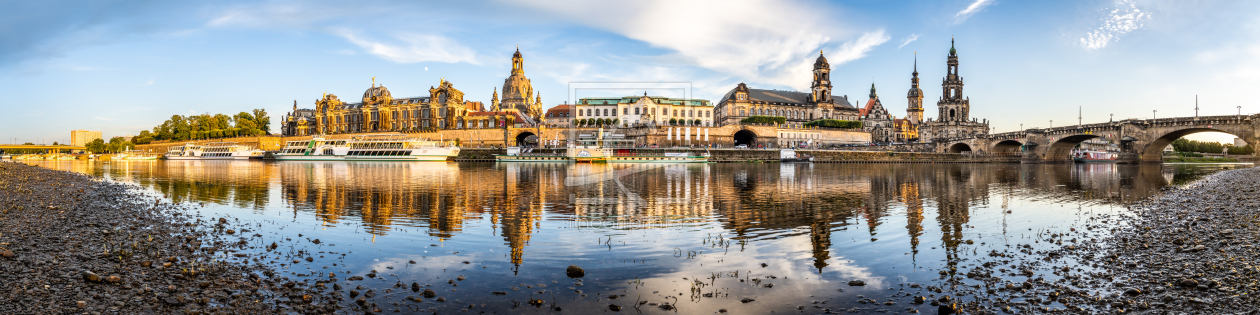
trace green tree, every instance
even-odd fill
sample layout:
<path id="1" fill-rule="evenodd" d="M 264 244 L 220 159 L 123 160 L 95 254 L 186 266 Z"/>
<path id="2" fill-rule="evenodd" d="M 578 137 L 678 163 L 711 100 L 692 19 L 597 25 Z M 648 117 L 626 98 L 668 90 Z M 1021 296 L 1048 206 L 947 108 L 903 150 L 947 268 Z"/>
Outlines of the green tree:
<path id="1" fill-rule="evenodd" d="M 85 149 L 90 153 L 97 154 L 106 152 L 107 148 L 105 141 L 101 139 L 97 138 L 90 142 L 85 145 Z"/>
<path id="2" fill-rule="evenodd" d="M 254 109 L 252 113 L 254 118 L 253 120 L 255 124 L 254 129 L 262 130 L 264 134 L 270 134 L 270 118 L 264 109 Z"/>

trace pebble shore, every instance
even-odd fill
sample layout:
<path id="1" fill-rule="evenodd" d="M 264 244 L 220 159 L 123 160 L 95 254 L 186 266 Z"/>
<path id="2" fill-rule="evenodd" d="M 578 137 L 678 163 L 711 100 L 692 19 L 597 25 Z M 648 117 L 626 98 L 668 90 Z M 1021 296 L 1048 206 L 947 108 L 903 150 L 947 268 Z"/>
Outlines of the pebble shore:
<path id="1" fill-rule="evenodd" d="M 100 180 L 89 176 L 14 163 L 0 163 L 0 261 L 0 314 L 211 314 L 332 313 L 338 310 L 336 295 L 321 282 L 292 281 L 280 276 L 274 266 L 243 253 L 275 248 L 252 240 L 248 223 L 220 218 L 199 217 L 189 204 L 172 204 L 129 185 Z"/>
<path id="2" fill-rule="evenodd" d="M 941 314 L 1063 313 L 1080 314 L 1115 313 L 1161 314 L 1260 314 L 1260 256 L 1257 224 L 1260 220 L 1260 167 L 1219 172 L 1182 187 L 1169 187 L 1157 196 L 1128 206 L 1128 210 L 1113 214 L 1086 215 L 1078 224 L 1036 232 L 1031 241 L 1009 245 L 1007 250 L 991 250 L 985 259 L 970 262 L 976 266 L 941 269 L 941 285 L 928 287 L 928 296 L 916 298 L 916 302 L 933 304 Z"/>

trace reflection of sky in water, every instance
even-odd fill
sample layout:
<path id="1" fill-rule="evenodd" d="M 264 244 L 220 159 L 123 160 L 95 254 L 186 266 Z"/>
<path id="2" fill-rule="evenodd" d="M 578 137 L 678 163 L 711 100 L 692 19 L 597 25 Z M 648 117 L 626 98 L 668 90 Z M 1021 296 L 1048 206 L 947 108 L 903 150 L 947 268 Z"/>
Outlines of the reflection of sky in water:
<path id="1" fill-rule="evenodd" d="M 67 161 L 40 164 L 135 183 L 178 201 L 207 203 L 202 213 L 213 218 L 225 215 L 256 223 L 264 244 L 286 239 L 321 239 L 321 246 L 306 242 L 280 242 L 282 253 L 291 247 L 319 253 L 315 262 L 286 265 L 288 275 L 324 276 L 335 271 L 340 279 L 376 270 L 384 278 L 350 282 L 383 291 L 376 299 L 387 312 L 398 301 L 414 310 L 434 309 L 453 311 L 475 303 L 477 311 L 511 310 L 513 300 L 523 304 L 513 312 L 544 312 L 523 303 L 536 297 L 579 313 L 605 310 L 611 302 L 630 309 L 636 298 L 656 303 L 676 303 L 682 312 L 713 312 L 720 308 L 753 313 L 806 306 L 812 312 L 858 308 L 899 311 L 916 306 L 898 292 L 926 294 L 908 284 L 938 285 L 941 267 L 970 268 L 985 253 L 1031 242 L 1036 232 L 1062 230 L 1082 224 L 1086 214 L 1114 213 L 1170 184 L 1190 181 L 1213 170 L 1186 166 L 963 164 L 854 165 L 836 164 L 648 164 L 626 165 L 397 163 L 173 161 L 130 161 L 106 163 Z M 428 285 L 448 302 L 401 302 L 402 297 L 420 295 L 394 283 Z M 563 271 L 570 263 L 584 267 L 588 273 L 578 287 Z M 858 294 L 879 301 L 896 300 L 892 306 L 856 303 Z M 849 280 L 864 280 L 865 287 L 848 287 Z M 468 279 L 453 286 L 446 282 L 462 275 Z M 655 306 L 643 305 L 644 312 L 665 312 Z M 509 292 L 504 296 L 490 295 L 491 290 Z M 628 296 L 608 301 L 610 293 Z"/>

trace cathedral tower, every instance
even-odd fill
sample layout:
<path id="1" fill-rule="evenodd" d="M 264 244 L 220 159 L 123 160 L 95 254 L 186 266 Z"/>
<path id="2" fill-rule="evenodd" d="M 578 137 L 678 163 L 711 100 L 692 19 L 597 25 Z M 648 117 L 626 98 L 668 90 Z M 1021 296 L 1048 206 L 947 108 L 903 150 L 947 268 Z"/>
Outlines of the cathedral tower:
<path id="1" fill-rule="evenodd" d="M 943 122 L 966 122 L 969 118 L 969 99 L 963 97 L 963 80 L 958 72 L 959 63 L 953 41 L 951 38 L 951 47 L 947 61 L 947 74 L 942 82 L 942 98 L 938 101 L 939 115 L 939 120 Z"/>
<path id="2" fill-rule="evenodd" d="M 820 54 L 815 63 L 813 73 L 814 77 L 811 86 L 811 91 L 810 100 L 814 103 L 827 103 L 831 102 L 831 91 L 832 87 L 829 76 L 830 69 L 827 59 L 823 55 L 823 53 L 820 49 Z"/>
<path id="3" fill-rule="evenodd" d="M 924 110 L 922 106 L 923 92 L 919 87 L 919 81 L 917 69 L 917 53 L 911 80 L 912 86 L 909 90 L 907 96 L 908 100 L 907 115 L 907 119 L 913 124 L 917 125 L 923 121 L 923 114 Z"/>

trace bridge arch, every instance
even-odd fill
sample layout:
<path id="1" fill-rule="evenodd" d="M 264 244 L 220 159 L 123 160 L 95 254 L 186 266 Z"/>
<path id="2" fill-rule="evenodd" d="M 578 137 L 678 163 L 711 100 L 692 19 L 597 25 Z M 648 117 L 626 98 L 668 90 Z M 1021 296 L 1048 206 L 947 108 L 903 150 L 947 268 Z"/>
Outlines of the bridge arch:
<path id="1" fill-rule="evenodd" d="M 1205 132 L 1218 132 L 1232 135 L 1242 139 L 1251 145 L 1253 139 L 1237 133 L 1219 129 L 1207 128 L 1187 128 L 1169 132 L 1151 141 L 1140 153 L 1140 159 L 1144 161 L 1162 161 L 1162 151 L 1174 141 L 1188 135 Z"/>
<path id="2" fill-rule="evenodd" d="M 960 142 L 952 145 L 948 148 L 948 153 L 961 153 L 973 151 L 972 150 L 971 146 L 965 143 Z"/>
<path id="3" fill-rule="evenodd" d="M 1017 140 L 1003 140 L 1005 141 L 1000 141 L 994 144 L 989 152 L 996 153 L 1017 153 L 1021 152 L 1021 148 L 1023 145 L 1023 143 Z"/>
<path id="4" fill-rule="evenodd" d="M 734 145 L 747 145 L 751 147 L 757 143 L 757 134 L 750 130 L 745 129 L 737 131 L 733 135 Z"/>
<path id="5" fill-rule="evenodd" d="M 1071 158 L 1070 156 L 1071 150 L 1081 143 L 1087 140 L 1100 137 L 1101 136 L 1090 134 L 1080 134 L 1076 135 L 1067 135 L 1057 139 L 1052 143 L 1050 145 L 1046 152 L 1044 159 L 1051 162 L 1062 161 L 1067 161 Z"/>

